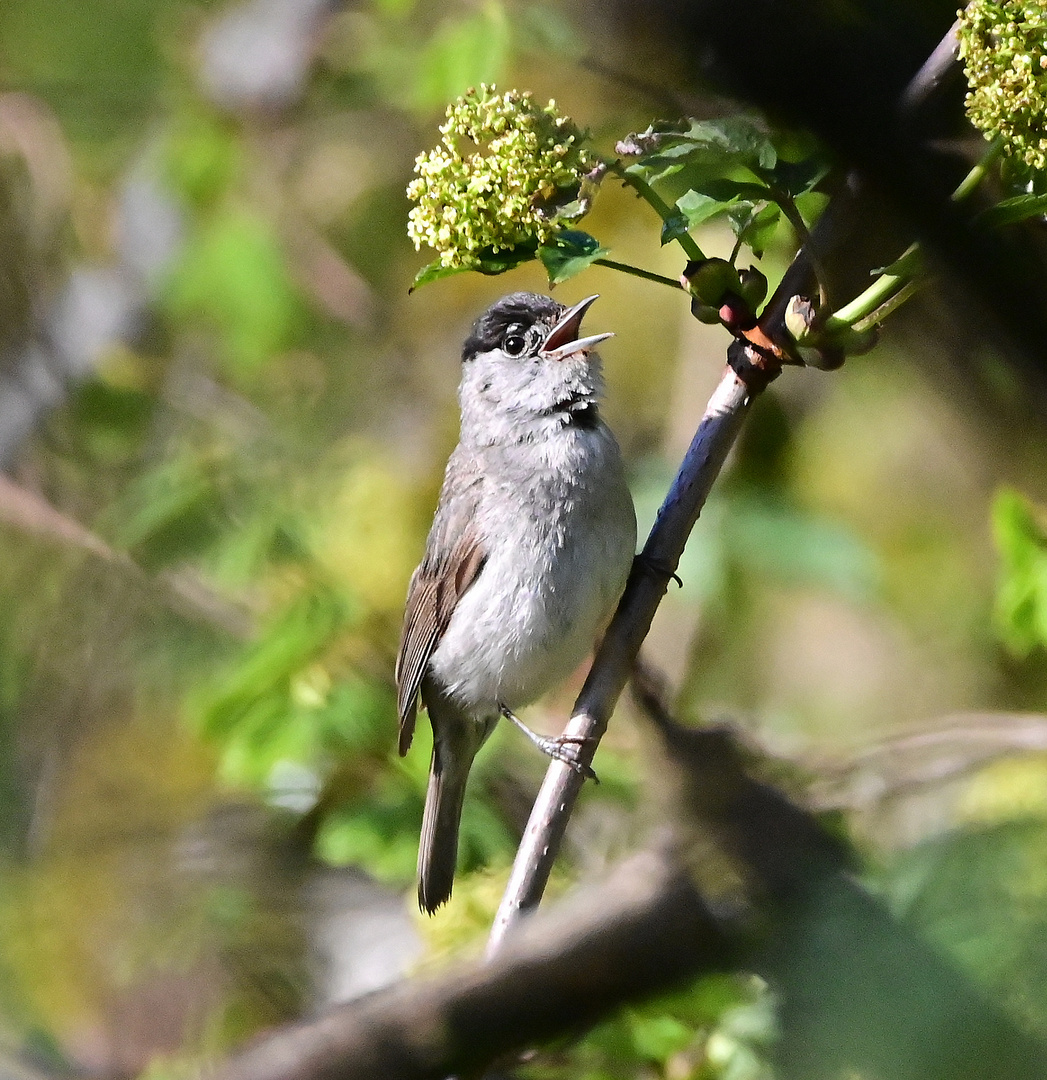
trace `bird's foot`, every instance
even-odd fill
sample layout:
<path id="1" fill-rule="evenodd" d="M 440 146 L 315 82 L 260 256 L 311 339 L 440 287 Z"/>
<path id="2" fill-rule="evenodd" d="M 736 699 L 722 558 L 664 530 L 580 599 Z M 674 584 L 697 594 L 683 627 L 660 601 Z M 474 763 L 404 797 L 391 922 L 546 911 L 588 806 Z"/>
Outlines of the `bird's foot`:
<path id="1" fill-rule="evenodd" d="M 519 729 L 539 749 L 548 756 L 567 765 L 583 778 L 591 779 L 596 783 L 600 782 L 592 767 L 579 759 L 577 748 L 592 740 L 586 736 L 565 734 L 558 736 L 543 736 L 531 730 L 506 706 L 500 704 L 499 709 L 502 716 Z"/>
<path id="2" fill-rule="evenodd" d="M 683 588 L 683 581 L 676 572 L 665 560 L 641 552 L 635 556 L 634 562 L 645 569 L 649 573 L 666 578 L 669 581 L 675 581 L 678 587 Z"/>

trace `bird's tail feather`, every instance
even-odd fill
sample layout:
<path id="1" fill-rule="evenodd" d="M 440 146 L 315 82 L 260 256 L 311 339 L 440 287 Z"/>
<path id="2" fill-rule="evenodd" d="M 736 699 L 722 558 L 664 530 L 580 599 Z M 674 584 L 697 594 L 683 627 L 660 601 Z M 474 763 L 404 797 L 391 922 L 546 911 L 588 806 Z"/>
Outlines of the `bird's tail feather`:
<path id="1" fill-rule="evenodd" d="M 434 745 L 421 831 L 418 866 L 418 896 L 420 907 L 430 914 L 450 898 L 457 860 L 458 837 L 468 776 L 472 761 L 472 754 L 442 753 L 439 745 Z"/>

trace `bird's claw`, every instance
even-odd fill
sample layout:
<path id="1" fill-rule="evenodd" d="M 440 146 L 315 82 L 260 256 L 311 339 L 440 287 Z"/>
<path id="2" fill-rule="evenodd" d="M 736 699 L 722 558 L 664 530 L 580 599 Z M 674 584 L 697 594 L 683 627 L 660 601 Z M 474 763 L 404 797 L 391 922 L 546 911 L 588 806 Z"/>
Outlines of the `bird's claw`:
<path id="1" fill-rule="evenodd" d="M 502 716 L 524 733 L 541 751 L 551 758 L 567 765 L 577 774 L 586 779 L 590 779 L 599 784 L 599 779 L 592 767 L 579 759 L 577 748 L 594 740 L 584 735 L 565 734 L 558 736 L 542 736 L 532 731 L 506 706 L 500 704 L 499 709 Z"/>
<path id="2" fill-rule="evenodd" d="M 676 582 L 679 588 L 683 588 L 683 582 L 679 575 L 666 561 L 656 557 L 647 555 L 642 552 L 635 557 L 637 562 L 650 572 L 666 578 L 667 580 Z"/>
<path id="3" fill-rule="evenodd" d="M 565 764 L 583 778 L 590 779 L 599 784 L 599 778 L 591 766 L 578 759 L 576 747 L 590 741 L 587 737 L 565 735 L 551 738 L 538 737 L 537 744 L 542 751 L 552 758 Z"/>

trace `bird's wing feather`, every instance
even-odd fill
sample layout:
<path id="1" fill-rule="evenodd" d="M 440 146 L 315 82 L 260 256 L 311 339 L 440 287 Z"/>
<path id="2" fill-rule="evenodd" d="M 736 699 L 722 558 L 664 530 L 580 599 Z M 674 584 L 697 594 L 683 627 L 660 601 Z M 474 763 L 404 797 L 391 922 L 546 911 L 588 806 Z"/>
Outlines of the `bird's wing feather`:
<path id="1" fill-rule="evenodd" d="M 481 477 L 456 456 L 452 456 L 445 478 L 439 509 L 428 539 L 426 553 L 410 581 L 400 645 L 396 663 L 397 705 L 400 724 L 399 753 L 405 755 L 411 743 L 415 726 L 418 696 L 428 663 L 448 625 L 459 600 L 476 579 L 487 555 L 475 528 L 475 510 L 479 498 Z M 445 498 L 449 490 L 456 492 L 453 503 Z"/>

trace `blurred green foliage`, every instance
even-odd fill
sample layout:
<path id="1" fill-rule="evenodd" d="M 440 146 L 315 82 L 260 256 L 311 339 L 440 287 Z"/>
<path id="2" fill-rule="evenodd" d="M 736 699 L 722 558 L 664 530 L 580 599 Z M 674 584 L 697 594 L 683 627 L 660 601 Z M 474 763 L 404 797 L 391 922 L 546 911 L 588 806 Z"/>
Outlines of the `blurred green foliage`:
<path id="1" fill-rule="evenodd" d="M 1001 559 L 1001 573 L 995 613 L 997 627 L 1007 646 L 1019 656 L 1026 656 L 1036 647 L 1047 647 L 1047 530 L 1043 511 L 1013 489 L 1004 489 L 997 495 L 993 508 L 993 531 Z"/>

